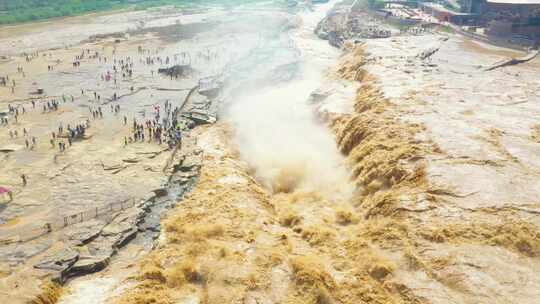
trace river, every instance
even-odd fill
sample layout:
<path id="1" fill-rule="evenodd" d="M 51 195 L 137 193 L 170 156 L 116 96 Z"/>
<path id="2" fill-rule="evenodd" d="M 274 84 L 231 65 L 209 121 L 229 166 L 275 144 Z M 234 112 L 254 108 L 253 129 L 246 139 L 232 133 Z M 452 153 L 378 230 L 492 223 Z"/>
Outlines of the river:
<path id="1" fill-rule="evenodd" d="M 265 6 L 246 6 L 234 12 L 235 17 L 221 19 L 223 27 L 233 29 L 227 34 L 242 37 L 235 46 L 227 45 L 228 61 L 225 69 L 221 71 L 226 79 L 226 83 L 220 117 L 223 122 L 232 126 L 234 133 L 232 140 L 241 157 L 250 167 L 254 177 L 273 194 L 311 193 L 316 192 L 329 200 L 349 200 L 352 194 L 352 189 L 342 156 L 336 148 L 334 137 L 317 115 L 312 95 L 315 91 L 323 89 L 330 69 L 336 65 L 340 52 L 314 35 L 315 27 L 337 1 L 331 1 L 325 4 L 286 13 L 281 7 Z M 88 304 L 107 303 L 108 299 L 119 294 L 131 285 L 123 283 L 133 272 L 132 264 L 147 253 L 139 247 L 130 245 L 120 252 L 106 271 L 72 280 L 66 286 L 67 292 L 59 302 L 63 304 Z M 218 34 L 208 33 L 182 44 L 191 46 L 212 44 L 211 37 Z M 243 35 L 232 31 L 250 28 L 249 33 Z M 266 23 L 258 23 L 258 16 L 264 18 Z M 347 98 L 341 97 L 340 103 Z"/>

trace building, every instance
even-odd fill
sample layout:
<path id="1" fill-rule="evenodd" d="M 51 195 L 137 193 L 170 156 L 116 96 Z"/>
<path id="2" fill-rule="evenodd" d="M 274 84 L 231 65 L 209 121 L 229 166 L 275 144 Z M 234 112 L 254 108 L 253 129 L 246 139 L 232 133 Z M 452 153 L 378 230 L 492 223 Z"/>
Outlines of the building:
<path id="1" fill-rule="evenodd" d="M 461 0 L 460 3 L 460 12 L 470 13 L 477 14 L 479 15 L 483 13 L 485 9 L 486 1 L 484 0 Z"/>
<path id="2" fill-rule="evenodd" d="M 483 9 L 482 20 L 486 27 L 486 32 L 488 35 L 503 36 L 512 36 L 516 39 L 526 40 L 527 39 L 538 42 L 540 41 L 540 0 L 486 0 Z"/>
<path id="3" fill-rule="evenodd" d="M 503 39 L 510 44 L 518 44 L 526 46 L 533 46 L 540 43 L 540 0 L 461 0 L 457 2 L 454 0 L 443 0 L 444 5 L 440 3 L 430 2 L 423 2 L 418 5 L 423 11 L 433 16 L 441 22 L 449 22 L 458 25 L 469 25 L 473 28 L 482 28 L 485 35 Z"/>
<path id="4" fill-rule="evenodd" d="M 471 24 L 475 24 L 480 16 L 480 14 L 471 12 L 463 12 L 454 10 L 446 7 L 441 4 L 432 2 L 424 2 L 419 4 L 420 9 L 424 12 L 433 16 L 440 22 L 448 22 L 459 25 Z"/>

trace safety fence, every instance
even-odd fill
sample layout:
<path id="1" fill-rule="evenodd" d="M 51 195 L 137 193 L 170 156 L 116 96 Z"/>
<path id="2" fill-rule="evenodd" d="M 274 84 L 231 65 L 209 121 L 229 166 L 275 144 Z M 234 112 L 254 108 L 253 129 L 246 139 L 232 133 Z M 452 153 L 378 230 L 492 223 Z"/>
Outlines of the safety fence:
<path id="1" fill-rule="evenodd" d="M 112 220 L 112 215 L 131 207 L 135 206 L 136 202 L 134 198 L 111 203 L 59 218 L 46 223 L 40 227 L 35 227 L 28 229 L 21 229 L 6 235 L 0 234 L 0 245 L 18 242 L 26 242 L 66 227 L 96 218 L 110 216 Z"/>

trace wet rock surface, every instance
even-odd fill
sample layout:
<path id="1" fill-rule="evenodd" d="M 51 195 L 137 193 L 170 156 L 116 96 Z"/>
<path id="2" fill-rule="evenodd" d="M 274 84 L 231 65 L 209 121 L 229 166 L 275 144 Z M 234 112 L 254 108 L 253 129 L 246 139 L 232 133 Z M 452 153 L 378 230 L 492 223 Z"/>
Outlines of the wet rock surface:
<path id="1" fill-rule="evenodd" d="M 290 35 L 275 35 L 277 27 L 265 22 L 273 42 L 280 36 L 279 44 L 258 45 L 232 68 L 237 76 L 231 86 L 241 90 L 272 80 L 272 88 L 255 93 L 256 98 L 232 108 L 241 114 L 244 107 L 261 116 L 241 117 L 211 125 L 185 117 L 197 139 L 189 153 L 165 159 L 160 165 L 146 163 L 146 170 L 165 173 L 167 182 L 145 188 L 140 203 L 121 212 L 96 219 L 90 226 L 76 225 L 66 228 L 64 238 L 73 242 L 66 248 L 51 240 L 35 239 L 28 243 L 8 244 L 9 256 L 29 261 L 47 276 L 62 281 L 71 276 L 100 270 L 130 245 L 147 240 L 157 249 L 137 261 L 124 255 L 128 276 L 115 283 L 105 276 L 96 281 L 109 286 L 88 285 L 100 302 L 141 303 L 156 302 L 167 303 L 416 303 L 538 303 L 540 285 L 538 263 L 540 252 L 539 232 L 537 119 L 538 63 L 502 68 L 487 74 L 483 69 L 507 55 L 508 51 L 472 46 L 458 37 L 445 34 L 404 36 L 388 38 L 370 32 L 350 34 L 355 24 L 336 17 L 332 26 L 326 18 L 318 27 L 318 33 L 346 51 L 330 76 L 321 78 L 319 89 L 301 76 L 327 73 L 327 68 L 310 70 L 310 66 L 338 59 L 338 53 L 325 42 L 314 39 L 315 20 L 307 12 L 305 24 L 291 34 L 301 52 L 288 44 Z M 163 153 L 153 149 L 98 164 L 107 171 L 129 170 L 149 157 L 161 157 Z M 209 97 L 197 93 L 188 101 L 194 109 L 215 113 Z M 253 137 L 238 126 L 269 122 L 264 118 L 277 113 L 281 124 L 263 125 Z M 317 136 L 326 132 L 326 128 L 314 128 L 310 123 L 324 119 L 335 136 L 321 142 Z M 316 118 L 303 111 L 300 116 L 290 115 L 293 110 L 301 111 L 308 96 L 310 105 L 318 111 Z M 256 158 L 245 152 L 252 138 L 263 147 Z M 196 188 L 178 205 L 179 195 L 198 181 Z M 307 121 L 307 132 L 301 136 L 287 137 L 289 130 L 301 131 Z M 288 65 L 298 52 L 306 56 L 297 64 Z M 174 206 L 166 219 L 160 224 L 161 213 Z M 277 80 L 290 81 L 292 86 L 276 85 Z M 75 185 L 80 180 L 74 176 L 64 180 Z M 279 19 L 280 14 L 272 11 L 269 19 Z M 56 179 L 62 174 L 52 171 L 50 177 Z M 4 284 L 15 291 L 17 284 Z M 155 243 L 161 229 L 166 232 Z M 243 17 L 260 12 L 260 7 Z M 363 45 L 354 40 L 362 35 Z M 308 74 L 294 74 L 296 68 Z M 345 174 L 333 177 L 342 168 Z"/>
<path id="2" fill-rule="evenodd" d="M 538 83 L 533 75 L 540 67 L 535 61 L 488 74 L 481 68 L 515 53 L 486 46 L 475 47 L 458 36 L 437 33 L 428 35 L 406 35 L 389 38 L 366 39 L 362 45 L 346 40 L 342 45 L 345 52 L 332 76 L 360 85 L 353 95 L 354 106 L 335 110 L 334 90 L 321 90 L 323 97 L 312 96 L 311 102 L 328 121 L 329 126 L 335 134 L 338 148 L 348 158 L 350 173 L 357 193 L 350 199 L 334 199 L 324 191 L 330 183 L 311 191 L 296 187 L 314 175 L 295 167 L 284 177 L 264 173 L 280 171 L 279 160 L 273 159 L 271 170 L 261 170 L 260 157 L 255 159 L 240 153 L 249 142 L 245 130 L 219 123 L 201 132 L 199 143 L 205 154 L 200 181 L 190 196 L 174 210 L 165 222 L 167 238 L 158 249 L 140 261 L 136 278 L 126 280 L 135 285 L 120 297 L 119 303 L 136 303 L 159 297 L 165 304 L 197 300 L 256 303 L 478 303 L 536 303 L 540 297 L 538 269 L 540 253 L 537 180 L 538 174 L 536 104 Z M 310 54 L 316 46 L 304 42 L 303 50 Z M 275 104 L 278 98 L 268 98 L 268 103 Z M 305 154 L 313 156 L 320 146 Z M 324 87 L 330 86 L 331 80 L 325 78 Z M 281 150 L 280 157 L 291 155 Z"/>
<path id="3" fill-rule="evenodd" d="M 362 229 L 370 230 L 359 238 L 375 247 L 379 258 L 392 264 L 393 269 L 382 281 L 400 286 L 398 297 L 406 303 L 422 302 L 433 303 L 497 301 L 508 303 L 533 303 L 538 297 L 539 278 L 537 273 L 540 222 L 537 214 L 528 208 L 538 208 L 536 184 L 538 170 L 525 168 L 517 164 L 522 160 L 535 169 L 540 163 L 529 135 L 534 122 L 530 114 L 538 110 L 538 105 L 523 101 L 539 99 L 530 89 L 539 85 L 530 78 L 540 67 L 534 60 L 522 66 L 506 67 L 504 71 L 486 73 L 484 68 L 505 58 L 519 58 L 525 55 L 442 33 L 434 33 L 427 35 L 407 35 L 384 39 L 369 39 L 361 46 L 350 43 L 337 74 L 361 84 L 353 114 L 333 122 L 340 146 L 355 165 L 355 180 L 364 190 L 361 206 L 357 210 L 364 219 Z M 384 297 L 386 291 L 375 284 L 373 292 Z M 521 276 L 527 283 L 523 285 L 508 277 Z M 378 270 L 373 275 L 380 277 Z"/>
<path id="4" fill-rule="evenodd" d="M 79 256 L 79 259 L 73 264 L 69 270 L 69 274 L 66 275 L 66 277 L 71 277 L 80 276 L 92 273 L 103 270 L 109 264 L 110 260 L 110 256 L 106 255 L 101 256 Z"/>
<path id="5" fill-rule="evenodd" d="M 77 261 L 79 257 L 79 253 L 77 251 L 70 249 L 65 249 L 58 252 L 51 256 L 48 256 L 38 264 L 34 265 L 35 268 L 40 269 L 55 271 L 59 272 L 59 274 L 63 274 Z"/>
<path id="6" fill-rule="evenodd" d="M 152 196 L 147 200 L 118 214 L 112 216 L 109 222 L 99 219 L 95 219 L 68 227 L 61 232 L 65 240 L 64 249 L 52 255 L 45 257 L 33 265 L 35 269 L 46 270 L 48 277 L 59 283 L 64 283 L 67 279 L 103 270 L 109 263 L 111 258 L 124 246 L 140 233 L 150 232 L 153 239 L 159 237 L 161 216 L 164 209 L 156 209 L 161 205 L 166 205 L 167 209 L 194 184 L 197 178 L 201 163 L 201 158 L 196 156 L 184 157 L 181 163 L 177 165 L 179 176 L 173 173 L 171 180 L 176 183 L 181 179 L 181 188 L 165 188 L 171 191 L 171 198 L 167 197 L 168 191 L 162 196 Z M 20 251 L 21 247 L 13 247 L 13 251 L 5 250 L 7 255 L 15 255 L 15 250 Z M 32 251 L 24 249 L 25 255 L 32 255 Z M 40 250 L 38 246 L 35 253 L 43 251 L 47 246 Z"/>
<path id="7" fill-rule="evenodd" d="M 99 22 L 81 17 L 72 18 L 73 23 L 68 30 L 62 22 L 53 22 L 42 28 L 26 27 L 19 33 L 2 32 L 0 52 L 13 54 L 10 60 L 2 61 L 2 69 L 18 82 L 14 93 L 7 87 L 0 87 L 0 112 L 10 104 L 25 109 L 24 117 L 19 116 L 18 125 L 12 125 L 13 115 L 9 113 L 10 126 L 0 129 L 0 146 L 6 148 L 0 154 L 0 165 L 3 169 L 0 183 L 14 189 L 14 200 L 8 204 L 0 203 L 0 295 L 15 302 L 23 302 L 38 294 L 40 282 L 52 279 L 59 282 L 106 268 L 122 249 L 131 244 L 150 250 L 160 234 L 161 216 L 178 202 L 179 198 L 193 186 L 198 176 L 197 158 L 192 156 L 193 139 L 189 133 L 197 125 L 215 123 L 219 89 L 209 98 L 196 92 L 199 81 L 225 66 L 229 51 L 199 46 L 196 36 L 209 32 L 214 43 L 233 44 L 225 29 L 207 18 L 230 18 L 222 11 L 199 11 L 196 15 L 172 10 L 125 13 L 134 18 L 122 21 L 108 16 L 96 16 Z M 182 147 L 175 148 L 176 143 L 133 140 L 131 124 L 135 118 L 140 124 L 152 118 L 157 108 L 165 112 L 165 103 L 177 110 L 178 126 L 182 135 Z M 84 139 L 74 141 L 64 153 L 48 142 L 52 132 L 60 133 L 57 129 L 62 123 L 65 128 L 84 122 L 88 119 L 90 126 Z M 54 99 L 60 103 L 60 111 L 41 111 L 42 103 Z M 64 261 L 62 257 L 55 258 L 54 253 L 66 250 L 80 254 L 75 260 Z M 31 150 L 25 147 L 22 127 L 37 139 Z M 133 59 L 133 76 L 120 66 L 118 60 Z M 25 54 L 19 54 L 23 48 L 25 53 L 38 49 L 44 52 L 28 61 Z M 104 115 L 101 120 L 88 114 L 100 107 Z M 26 188 L 20 184 L 21 172 L 27 173 L 29 182 Z M 106 79 L 105 74 L 115 69 L 117 79 Z M 43 87 L 45 93 L 38 98 L 30 94 Z M 16 128 L 21 136 L 10 138 L 8 131 Z M 136 31 L 129 28 L 140 20 L 145 20 Z M 76 69 L 72 63 L 78 57 L 81 65 Z M 17 66 L 24 66 L 25 72 L 16 74 Z M 192 112 L 194 117 L 186 118 L 179 114 Z M 58 139 L 66 141 L 66 136 L 58 134 Z M 112 109 L 118 106 L 122 109 L 117 113 Z M 54 47 L 60 40 L 63 47 Z M 186 166 L 180 162 L 187 157 Z M 37 102 L 34 110 L 31 101 Z M 19 38 L 26 37 L 24 44 Z"/>
<path id="8" fill-rule="evenodd" d="M 187 77 L 192 73 L 192 69 L 190 65 L 174 65 L 174 66 L 167 68 L 162 68 L 158 69 L 158 72 L 164 74 L 168 76 L 177 78 L 180 77 Z"/>

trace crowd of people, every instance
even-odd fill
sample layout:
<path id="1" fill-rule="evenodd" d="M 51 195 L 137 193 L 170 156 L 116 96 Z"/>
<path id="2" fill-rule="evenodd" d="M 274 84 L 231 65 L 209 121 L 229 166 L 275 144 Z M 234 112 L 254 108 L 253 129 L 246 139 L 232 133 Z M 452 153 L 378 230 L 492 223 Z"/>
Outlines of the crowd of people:
<path id="1" fill-rule="evenodd" d="M 181 129 L 178 125 L 177 117 L 180 111 L 178 107 L 173 108 L 172 103 L 168 100 L 163 104 L 154 106 L 152 119 L 141 119 L 133 118 L 133 123 L 130 127 L 130 135 L 124 137 L 124 145 L 139 143 L 166 144 L 172 149 L 181 145 Z M 12 140 L 23 140 L 27 150 L 34 150 L 41 136 L 33 135 L 27 127 L 20 129 L 19 116 L 25 114 L 27 110 L 41 109 L 43 114 L 49 114 L 60 111 L 63 103 L 70 101 L 75 103 L 75 97 L 71 95 L 62 95 L 61 98 L 53 98 L 41 100 L 32 99 L 26 103 L 20 103 L 16 105 L 8 104 L 8 112 L 0 117 L 0 126 L 9 128 L 9 135 Z M 103 119 L 105 114 L 102 93 L 81 87 L 81 99 L 85 98 L 89 92 L 93 93 L 94 100 L 89 100 L 89 110 L 91 118 L 74 125 L 68 124 L 64 130 L 64 123 L 60 122 L 57 129 L 50 132 L 49 136 L 45 135 L 45 143 L 48 136 L 51 149 L 57 149 L 61 154 L 77 141 L 85 139 L 90 125 L 90 119 Z M 112 68 L 101 75 L 101 81 L 116 81 L 117 74 L 121 74 L 122 78 L 132 77 L 134 72 L 134 59 L 129 56 L 119 58 L 113 49 L 113 58 L 108 58 L 97 52 L 86 49 L 74 57 L 73 68 L 79 68 L 82 62 L 86 62 L 85 58 L 92 59 L 104 63 L 111 62 Z M 170 64 L 172 60 L 177 61 L 179 56 L 185 61 L 189 54 L 185 53 L 172 57 L 159 55 L 158 51 L 153 54 L 149 51 L 139 48 L 140 54 L 148 54 L 140 57 L 140 63 L 145 65 Z M 128 126 L 128 115 L 121 115 L 121 105 L 117 102 L 119 98 L 116 92 L 108 100 L 115 103 L 110 105 L 110 111 L 114 116 L 123 121 L 123 125 Z M 15 80 L 7 75 L 0 78 L 0 86 L 11 86 L 13 92 L 16 85 Z M 25 55 L 28 62 L 39 56 L 39 53 Z M 56 68 L 49 64 L 46 69 L 50 72 Z M 18 67 L 17 72 L 21 74 L 25 73 L 22 67 Z M 21 178 L 26 186 L 26 177 L 23 173 Z M 111 122 L 104 121 L 105 127 Z M 129 90 L 134 91 L 133 85 Z M 59 154 L 55 154 L 55 160 Z"/>
<path id="2" fill-rule="evenodd" d="M 75 140 L 84 139 L 86 130 L 90 127 L 90 121 L 88 118 L 84 123 L 80 123 L 73 127 L 69 124 L 67 126 L 67 132 L 64 133 L 64 129 L 62 124 L 59 125 L 58 130 L 58 134 L 52 131 L 52 136 L 50 140 L 50 145 L 51 143 L 52 148 L 55 148 L 55 144 L 57 144 L 60 152 L 64 152 L 66 149 L 66 143 L 60 138 L 66 138 L 68 143 L 68 147 L 71 147 Z"/>
<path id="3" fill-rule="evenodd" d="M 177 126 L 178 122 L 176 117 L 179 112 L 179 108 L 177 107 L 172 111 L 172 104 L 167 100 L 164 105 L 165 110 L 163 116 L 159 105 L 154 105 L 154 117 L 141 123 L 134 118 L 133 121 L 132 136 L 124 138 L 124 144 L 127 145 L 134 142 L 145 142 L 145 138 L 148 138 L 148 142 L 153 142 L 161 145 L 166 141 L 170 148 L 172 148 L 176 145 L 181 143 L 181 135 L 180 128 Z M 127 117 L 124 116 L 124 125 L 127 121 Z M 145 129 L 148 133 L 145 137 Z"/>
<path id="4" fill-rule="evenodd" d="M 12 77 L 11 82 L 9 75 L 5 75 L 0 77 L 0 85 L 4 87 L 6 87 L 11 84 L 11 93 L 14 94 L 15 94 L 16 81 Z M 21 77 L 25 77 L 25 73 L 22 67 L 17 67 L 17 73 L 21 74 L 23 76 Z"/>
<path id="5" fill-rule="evenodd" d="M 124 144 L 127 145 L 131 143 L 147 141 L 162 145 L 165 142 L 171 147 L 181 142 L 180 130 L 177 127 L 178 122 L 176 117 L 179 113 L 179 107 L 172 109 L 172 103 L 167 100 L 164 105 L 163 112 L 159 105 L 154 105 L 154 118 L 141 122 L 134 118 L 133 123 L 132 135 L 124 138 Z M 62 123 L 59 124 L 57 132 L 51 132 L 51 137 L 49 141 L 52 148 L 58 147 L 60 152 L 64 152 L 66 148 L 71 146 L 75 140 L 84 139 L 86 130 L 90 127 L 90 121 L 88 118 L 84 123 L 80 123 L 72 127 L 68 124 L 66 133 Z M 42 101 L 43 113 L 58 111 L 60 104 L 55 98 L 51 100 Z M 26 113 L 26 108 L 22 104 L 15 106 L 8 104 L 9 113 L 17 123 L 18 115 Z M 27 129 L 23 127 L 23 134 L 26 148 L 33 150 L 37 143 L 37 138 L 34 136 L 30 136 Z M 100 105 L 96 107 L 88 107 L 93 119 L 103 119 L 105 113 Z M 110 104 L 110 112 L 117 116 L 121 110 L 120 104 Z M 0 126 L 10 126 L 8 116 L 0 117 Z M 10 139 L 16 139 L 20 136 L 18 130 L 9 130 Z M 31 100 L 32 109 L 35 109 L 37 104 L 35 100 Z M 124 125 L 127 125 L 128 118 L 124 115 L 122 118 Z M 95 97 L 100 97 L 94 91 Z M 68 101 L 63 98 L 64 103 Z"/>
<path id="6" fill-rule="evenodd" d="M 49 101 L 43 102 L 43 113 L 55 111 L 58 111 L 59 107 L 59 103 L 55 100 L 54 99 Z"/>

